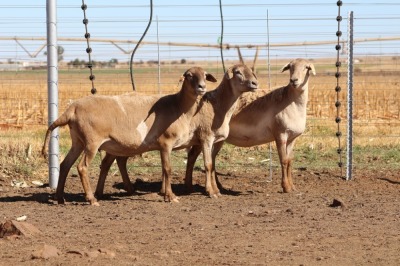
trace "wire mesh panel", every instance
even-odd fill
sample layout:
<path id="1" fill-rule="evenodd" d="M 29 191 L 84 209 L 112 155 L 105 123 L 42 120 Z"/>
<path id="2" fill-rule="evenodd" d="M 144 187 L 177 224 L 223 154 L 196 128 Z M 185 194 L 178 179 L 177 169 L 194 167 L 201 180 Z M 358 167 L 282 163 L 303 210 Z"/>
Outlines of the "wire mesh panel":
<path id="1" fill-rule="evenodd" d="M 307 112 L 307 128 L 296 144 L 296 169 L 321 169 L 330 168 L 339 170 L 337 166 L 336 111 L 335 103 L 338 99 L 342 104 L 342 132 L 346 132 L 345 124 L 347 108 L 346 81 L 347 35 L 346 28 L 348 11 L 354 11 L 354 84 L 353 120 L 354 169 L 356 177 L 359 171 L 371 168 L 400 168 L 398 152 L 400 144 L 400 97 L 398 87 L 400 83 L 400 42 L 397 27 L 400 21 L 399 4 L 395 1 L 375 2 L 371 1 L 343 2 L 342 11 L 343 18 L 340 55 L 342 63 L 340 85 L 343 89 L 338 98 L 334 89 L 337 84 L 335 73 L 336 52 L 337 8 L 336 3 L 285 1 L 278 4 L 273 1 L 248 1 L 241 3 L 234 1 L 223 1 L 224 37 L 221 45 L 221 19 L 219 5 L 217 1 L 204 1 L 200 4 L 189 4 L 185 1 L 174 1 L 170 3 L 154 2 L 154 20 L 157 16 L 158 27 L 154 22 L 135 55 L 134 62 L 136 90 L 141 93 L 173 93 L 179 90 L 179 78 L 185 70 L 194 65 L 201 66 L 221 80 L 223 73 L 219 48 L 222 44 L 225 63 L 227 67 L 239 62 L 238 48 L 247 64 L 252 65 L 258 48 L 256 70 L 262 88 L 267 89 L 269 82 L 273 88 L 288 84 L 288 73 L 279 73 L 282 66 L 295 58 L 307 58 L 314 63 L 318 74 L 310 79 Z M 0 21 L 3 26 L 0 32 L 0 124 L 28 129 L 31 125 L 45 125 L 47 120 L 47 107 L 46 56 L 44 48 L 46 31 L 45 4 L 15 1 L 11 4 L 0 3 Z M 149 1 L 138 1 L 85 1 L 89 7 L 86 12 L 90 27 L 91 56 L 98 94 L 109 95 L 132 92 L 129 71 L 129 56 L 146 27 L 149 15 Z M 63 111 L 75 99 L 90 95 L 91 84 L 87 67 L 88 61 L 81 3 L 58 0 L 59 90 L 59 112 Z M 244 164 L 249 167 L 266 167 L 267 148 L 247 149 L 243 153 L 254 152 Z M 267 44 L 269 38 L 269 45 L 270 76 L 268 75 Z M 209 90 L 216 86 L 208 83 Z M 269 29 L 267 37 L 267 11 Z M 233 166 L 237 161 L 227 161 Z M 275 162 L 274 169 L 280 167 Z"/>

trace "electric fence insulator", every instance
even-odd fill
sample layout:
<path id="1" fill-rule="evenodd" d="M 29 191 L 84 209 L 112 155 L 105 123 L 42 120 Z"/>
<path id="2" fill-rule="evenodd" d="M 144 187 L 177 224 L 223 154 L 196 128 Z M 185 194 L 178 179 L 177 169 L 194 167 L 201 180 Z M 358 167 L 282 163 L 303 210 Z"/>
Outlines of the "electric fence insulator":
<path id="1" fill-rule="evenodd" d="M 90 40 L 89 42 L 90 36 L 90 32 L 89 34 L 87 25 L 89 21 L 86 16 L 87 5 L 83 2 L 85 1 L 83 0 L 82 1 L 81 9 L 83 10 L 84 17 L 83 21 L 82 21 L 85 26 L 85 32 L 84 36 L 86 39 L 87 46 L 86 51 L 88 55 L 88 62 L 87 66 L 90 70 L 90 74 L 89 78 L 92 84 L 92 86 L 91 93 L 94 94 L 97 92 L 96 88 L 94 87 L 94 83 L 95 75 L 94 77 L 92 68 L 93 66 L 91 58 L 91 54 L 92 50 L 90 47 Z"/>
<path id="2" fill-rule="evenodd" d="M 338 10 L 338 14 L 336 18 L 336 20 L 338 23 L 338 27 L 336 33 L 337 39 L 337 43 L 335 46 L 335 48 L 337 52 L 337 59 L 335 65 L 337 69 L 337 71 L 335 74 L 336 80 L 337 80 L 335 89 L 336 95 L 336 100 L 335 104 L 336 110 L 336 116 L 335 121 L 337 124 L 337 129 L 336 136 L 338 139 L 338 147 L 337 151 L 339 155 L 339 161 L 338 165 L 341 169 L 341 171 L 343 176 L 343 171 L 342 154 L 341 141 L 340 137 L 342 136 L 340 129 L 341 118 L 340 117 L 340 109 L 341 105 L 339 92 L 341 91 L 341 88 L 339 84 L 340 82 L 341 72 L 340 74 L 339 68 L 341 67 L 340 56 L 340 51 L 342 48 L 340 44 L 340 37 L 342 36 L 342 32 L 340 29 L 340 22 L 342 21 L 342 17 L 340 14 L 340 8 L 343 4 L 342 1 L 337 1 Z"/>

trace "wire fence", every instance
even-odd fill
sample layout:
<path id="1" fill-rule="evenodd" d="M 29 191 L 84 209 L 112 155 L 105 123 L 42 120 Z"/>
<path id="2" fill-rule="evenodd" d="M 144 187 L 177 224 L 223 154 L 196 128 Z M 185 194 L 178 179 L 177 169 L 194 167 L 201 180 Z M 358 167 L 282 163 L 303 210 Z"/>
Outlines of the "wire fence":
<path id="1" fill-rule="evenodd" d="M 336 52 L 337 11 L 336 0 L 330 3 L 286 1 L 280 4 L 255 1 L 240 3 L 233 1 L 223 1 L 224 26 L 223 49 L 225 64 L 229 66 L 239 61 L 237 45 L 247 64 L 252 65 L 259 46 L 256 64 L 257 74 L 263 88 L 283 86 L 288 82 L 287 73 L 280 73 L 279 69 L 292 59 L 301 57 L 311 59 L 317 71 L 317 76 L 311 78 L 308 111 L 307 130 L 299 139 L 296 149 L 302 151 L 303 163 L 317 169 L 337 167 L 336 110 Z M 340 58 L 342 64 L 339 84 L 343 89 L 338 96 L 342 104 L 340 115 L 344 123 L 346 115 L 347 15 L 348 11 L 354 11 L 354 101 L 353 118 L 354 170 L 359 171 L 378 167 L 399 169 L 400 125 L 400 36 L 397 29 L 400 24 L 400 4 L 395 1 L 375 2 L 371 1 L 343 2 L 342 13 L 343 17 Z M 220 79 L 223 74 L 219 44 L 221 29 L 220 9 L 217 1 L 191 5 L 184 1 L 174 1 L 171 5 L 155 0 L 153 22 L 134 59 L 135 81 L 138 91 L 146 93 L 171 93 L 176 92 L 179 75 L 192 65 L 200 65 Z M 34 4 L 24 1 L 14 1 L 13 4 L 0 4 L 0 96 L 2 104 L 0 108 L 0 119 L 2 127 L 24 127 L 47 124 L 47 87 L 45 43 L 46 29 L 45 4 Z M 118 94 L 132 91 L 128 67 L 130 54 L 148 23 L 149 11 L 149 1 L 115 1 L 111 4 L 107 1 L 86 1 L 92 52 L 94 63 L 95 86 L 100 94 Z M 91 84 L 88 76 L 85 31 L 80 1 L 58 1 L 58 45 L 63 48 L 59 63 L 59 111 L 62 112 L 71 101 L 90 94 Z M 316 165 L 310 163 L 318 157 L 327 158 Z M 270 41 L 270 58 L 266 57 L 268 36 Z M 268 80 L 268 60 L 271 66 L 270 80 Z M 257 166 L 264 158 L 250 162 Z M 279 162 L 274 151 L 273 162 Z M 341 132 L 347 132 L 343 122 Z M 267 37 L 267 21 L 269 26 Z"/>

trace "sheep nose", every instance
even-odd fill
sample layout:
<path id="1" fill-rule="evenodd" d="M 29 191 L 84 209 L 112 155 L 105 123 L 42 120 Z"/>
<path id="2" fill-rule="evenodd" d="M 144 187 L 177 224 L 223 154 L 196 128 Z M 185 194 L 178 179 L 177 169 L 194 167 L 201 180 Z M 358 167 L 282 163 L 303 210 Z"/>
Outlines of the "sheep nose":
<path id="1" fill-rule="evenodd" d="M 254 90 L 258 88 L 258 81 L 254 80 L 250 81 L 250 87 L 253 91 Z"/>
<path id="2" fill-rule="evenodd" d="M 206 84 L 198 84 L 198 86 L 196 90 L 196 91 L 198 95 L 202 95 L 205 94 L 206 90 Z"/>
<path id="3" fill-rule="evenodd" d="M 296 78 L 291 78 L 290 80 L 292 84 L 293 82 L 293 84 L 297 82 L 299 80 Z"/>

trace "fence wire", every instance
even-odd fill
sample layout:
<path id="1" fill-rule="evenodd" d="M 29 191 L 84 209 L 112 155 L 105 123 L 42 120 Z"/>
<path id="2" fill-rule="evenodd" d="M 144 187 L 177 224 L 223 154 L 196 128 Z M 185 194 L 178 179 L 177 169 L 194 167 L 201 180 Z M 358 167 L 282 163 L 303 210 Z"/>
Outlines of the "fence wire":
<path id="1" fill-rule="evenodd" d="M 254 1 L 239 5 L 231 1 L 223 1 L 224 15 L 224 44 L 249 46 L 241 49 L 241 53 L 247 63 L 252 64 L 255 53 L 255 45 L 261 45 L 258 57 L 257 72 L 262 87 L 267 88 L 268 84 L 275 88 L 289 83 L 287 73 L 280 73 L 279 69 L 291 59 L 302 57 L 313 61 L 318 74 L 311 78 L 307 112 L 308 116 L 306 132 L 300 137 L 296 145 L 296 167 L 312 169 L 337 168 L 336 109 L 336 93 L 332 90 L 336 85 L 335 71 L 336 53 L 335 47 L 337 24 L 337 3 L 292 3 L 288 1 L 280 4 Z M 354 43 L 354 103 L 353 116 L 354 172 L 378 167 L 400 169 L 399 153 L 400 137 L 400 93 L 398 87 L 400 83 L 400 40 L 383 41 L 384 38 L 398 36 L 397 26 L 400 22 L 399 3 L 392 1 L 379 2 L 361 1 L 348 3 L 344 0 L 342 12 L 343 17 L 341 45 L 342 75 L 340 86 L 346 89 L 347 49 L 345 42 L 347 34 L 345 27 L 347 11 L 354 11 L 354 40 L 375 38 L 375 41 Z M 154 4 L 154 12 L 158 19 L 158 35 L 155 27 L 151 27 L 144 41 L 155 42 L 142 45 L 135 56 L 134 65 L 137 90 L 146 93 L 174 93 L 179 89 L 177 85 L 180 74 L 193 65 L 200 65 L 221 80 L 223 74 L 220 50 L 210 47 L 167 45 L 157 46 L 157 39 L 162 43 L 186 43 L 218 45 L 220 33 L 220 12 L 218 4 L 188 5 L 183 0 L 181 5 Z M 0 81 L 0 122 L 2 126 L 28 129 L 32 126 L 45 126 L 47 122 L 47 104 L 46 59 L 45 50 L 38 51 L 45 41 L 21 40 L 19 45 L 15 38 L 23 37 L 45 37 L 46 26 L 45 5 L 27 5 L 21 1 L 15 1 L 9 5 L 0 4 Z M 90 22 L 91 39 L 104 38 L 117 42 L 91 42 L 93 64 L 96 71 L 96 86 L 102 94 L 114 95 L 131 91 L 128 66 L 129 56 L 148 21 L 148 1 L 144 0 L 133 4 L 126 1 L 110 4 L 105 1 L 91 3 L 87 15 Z M 90 94 L 91 83 L 88 79 L 86 45 L 82 30 L 82 13 L 79 2 L 76 6 L 69 1 L 58 0 L 58 37 L 63 38 L 81 38 L 82 42 L 58 41 L 64 50 L 59 59 L 59 100 L 61 113 L 71 101 Z M 241 163 L 249 167 L 265 167 L 265 161 L 268 157 L 267 148 L 243 150 L 248 159 Z M 224 49 L 225 64 L 229 66 L 239 61 L 237 49 Z M 267 8 L 269 15 L 269 37 L 271 44 L 283 44 L 269 47 L 271 73 L 268 81 L 267 54 Z M 343 90 L 339 99 L 342 104 L 342 128 L 344 124 L 348 96 Z M 319 41 L 332 41 L 324 45 L 307 44 Z M 279 162 L 273 148 L 273 162 Z M 129 39 L 133 43 L 117 43 Z M 158 52 L 160 59 L 160 72 L 158 68 Z M 237 162 L 229 161 L 232 166 Z M 37 57 L 30 57 L 37 52 Z"/>

